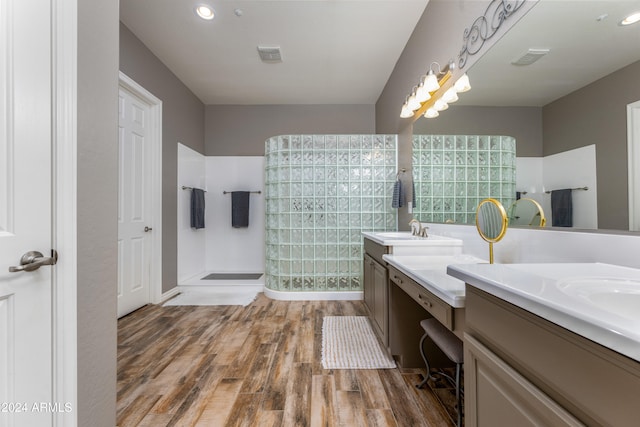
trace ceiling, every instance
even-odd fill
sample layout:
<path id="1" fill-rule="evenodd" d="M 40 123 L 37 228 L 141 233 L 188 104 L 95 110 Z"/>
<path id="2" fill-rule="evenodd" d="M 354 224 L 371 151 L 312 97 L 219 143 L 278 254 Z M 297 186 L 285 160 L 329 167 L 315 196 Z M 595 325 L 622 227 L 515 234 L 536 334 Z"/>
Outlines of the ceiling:
<path id="1" fill-rule="evenodd" d="M 429 0 L 120 0 L 121 21 L 185 84 L 206 104 L 374 104 L 381 93 L 404 47 Z M 640 10 L 640 0 L 540 0 L 508 33 L 468 70 L 473 89 L 460 97 L 459 105 L 542 106 L 640 59 L 640 23 L 625 28 L 618 25 L 619 20 L 628 13 Z M 529 48 L 550 48 L 550 53 L 530 66 L 515 66 L 510 63 Z M 280 46 L 283 60 L 275 63 L 261 62 L 257 50 L 259 46 Z M 217 14 L 211 22 L 202 20 L 194 14 L 195 5 L 204 3 L 211 5 Z M 596 20 L 607 13 L 607 18 Z"/>
<path id="2" fill-rule="evenodd" d="M 632 12 L 640 11 L 640 0 L 600 0 L 596 1 L 574 0 L 541 0 L 497 43 L 474 64 L 468 72 L 473 90 L 463 94 L 456 105 L 513 106 L 543 106 L 640 59 L 640 22 L 627 27 L 618 26 L 619 21 Z M 545 48 L 551 50 L 548 54 L 530 66 L 517 66 L 510 63 L 530 48 Z M 609 15 L 599 20 L 605 14 Z"/>
<path id="3" fill-rule="evenodd" d="M 120 19 L 204 104 L 375 104 L 398 59 L 427 4 L 428 0 L 211 0 L 120 0 Z M 260 61 L 257 46 L 280 46 L 283 62 L 267 63 Z M 203 3 L 211 5 L 217 15 L 212 21 L 205 21 L 195 16 L 194 7 Z"/>

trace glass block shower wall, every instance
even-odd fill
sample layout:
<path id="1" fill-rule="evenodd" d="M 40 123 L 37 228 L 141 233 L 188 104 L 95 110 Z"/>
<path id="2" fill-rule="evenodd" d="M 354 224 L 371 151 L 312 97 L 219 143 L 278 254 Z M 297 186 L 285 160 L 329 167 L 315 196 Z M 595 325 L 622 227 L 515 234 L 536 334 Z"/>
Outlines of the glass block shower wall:
<path id="1" fill-rule="evenodd" d="M 392 192 L 397 170 L 397 135 L 291 135 L 274 137 L 266 141 L 265 153 L 266 159 L 265 194 L 266 206 L 266 287 L 279 291 L 361 291 L 363 246 L 362 231 L 378 231 L 397 230 L 397 211 L 391 207 Z"/>
<path id="2" fill-rule="evenodd" d="M 418 205 L 414 209 L 414 216 L 424 222 L 439 222 L 474 223 L 477 206 L 481 200 L 490 197 L 499 200 L 507 210 L 515 200 L 516 158 L 516 139 L 509 136 L 443 135 L 413 135 L 413 172 Z"/>

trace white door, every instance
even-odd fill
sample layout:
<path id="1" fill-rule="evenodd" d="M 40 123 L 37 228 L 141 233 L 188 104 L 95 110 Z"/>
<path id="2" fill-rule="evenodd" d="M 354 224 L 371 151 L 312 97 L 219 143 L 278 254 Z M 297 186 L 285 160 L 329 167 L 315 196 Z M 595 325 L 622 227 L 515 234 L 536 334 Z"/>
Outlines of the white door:
<path id="1" fill-rule="evenodd" d="M 0 426 L 46 426 L 52 424 L 53 408 L 39 406 L 52 404 L 52 266 L 45 265 L 33 271 L 10 272 L 11 267 L 25 268 L 20 263 L 22 255 L 31 251 L 38 251 L 48 258 L 52 249 L 52 154 L 51 41 L 50 0 L 0 0 Z"/>
<path id="2" fill-rule="evenodd" d="M 150 302 L 151 236 L 153 228 L 150 222 L 151 176 L 151 143 L 149 124 L 150 106 L 124 88 L 120 88 L 119 103 L 119 150 L 120 154 L 119 169 L 119 230 L 118 249 L 119 253 L 118 274 L 118 317 L 125 315 Z"/>

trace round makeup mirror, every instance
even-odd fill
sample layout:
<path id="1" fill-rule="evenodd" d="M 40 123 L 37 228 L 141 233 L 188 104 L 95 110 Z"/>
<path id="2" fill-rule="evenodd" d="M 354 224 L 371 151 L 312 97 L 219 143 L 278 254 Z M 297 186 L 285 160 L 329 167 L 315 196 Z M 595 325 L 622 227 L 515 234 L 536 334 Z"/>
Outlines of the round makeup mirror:
<path id="1" fill-rule="evenodd" d="M 476 226 L 479 233 L 482 238 L 489 243 L 489 247 L 490 263 L 493 264 L 493 243 L 500 241 L 506 233 L 508 222 L 507 214 L 501 203 L 497 199 L 489 198 L 481 201 L 478 206 L 476 213 Z"/>
<path id="2" fill-rule="evenodd" d="M 508 211 L 508 220 L 510 226 L 519 226 L 544 227 L 546 223 L 546 218 L 543 210 L 540 204 L 535 200 L 528 198 L 521 198 L 512 204 Z"/>

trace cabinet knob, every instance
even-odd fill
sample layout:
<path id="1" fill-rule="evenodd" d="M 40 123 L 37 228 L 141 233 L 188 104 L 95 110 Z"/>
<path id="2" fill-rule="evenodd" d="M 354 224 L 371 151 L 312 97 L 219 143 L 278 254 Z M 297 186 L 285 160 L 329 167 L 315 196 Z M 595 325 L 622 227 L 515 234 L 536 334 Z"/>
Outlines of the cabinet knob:
<path id="1" fill-rule="evenodd" d="M 418 294 L 418 298 L 429 308 L 433 307 L 432 306 L 432 303 L 427 299 L 422 296 L 422 294 Z"/>

